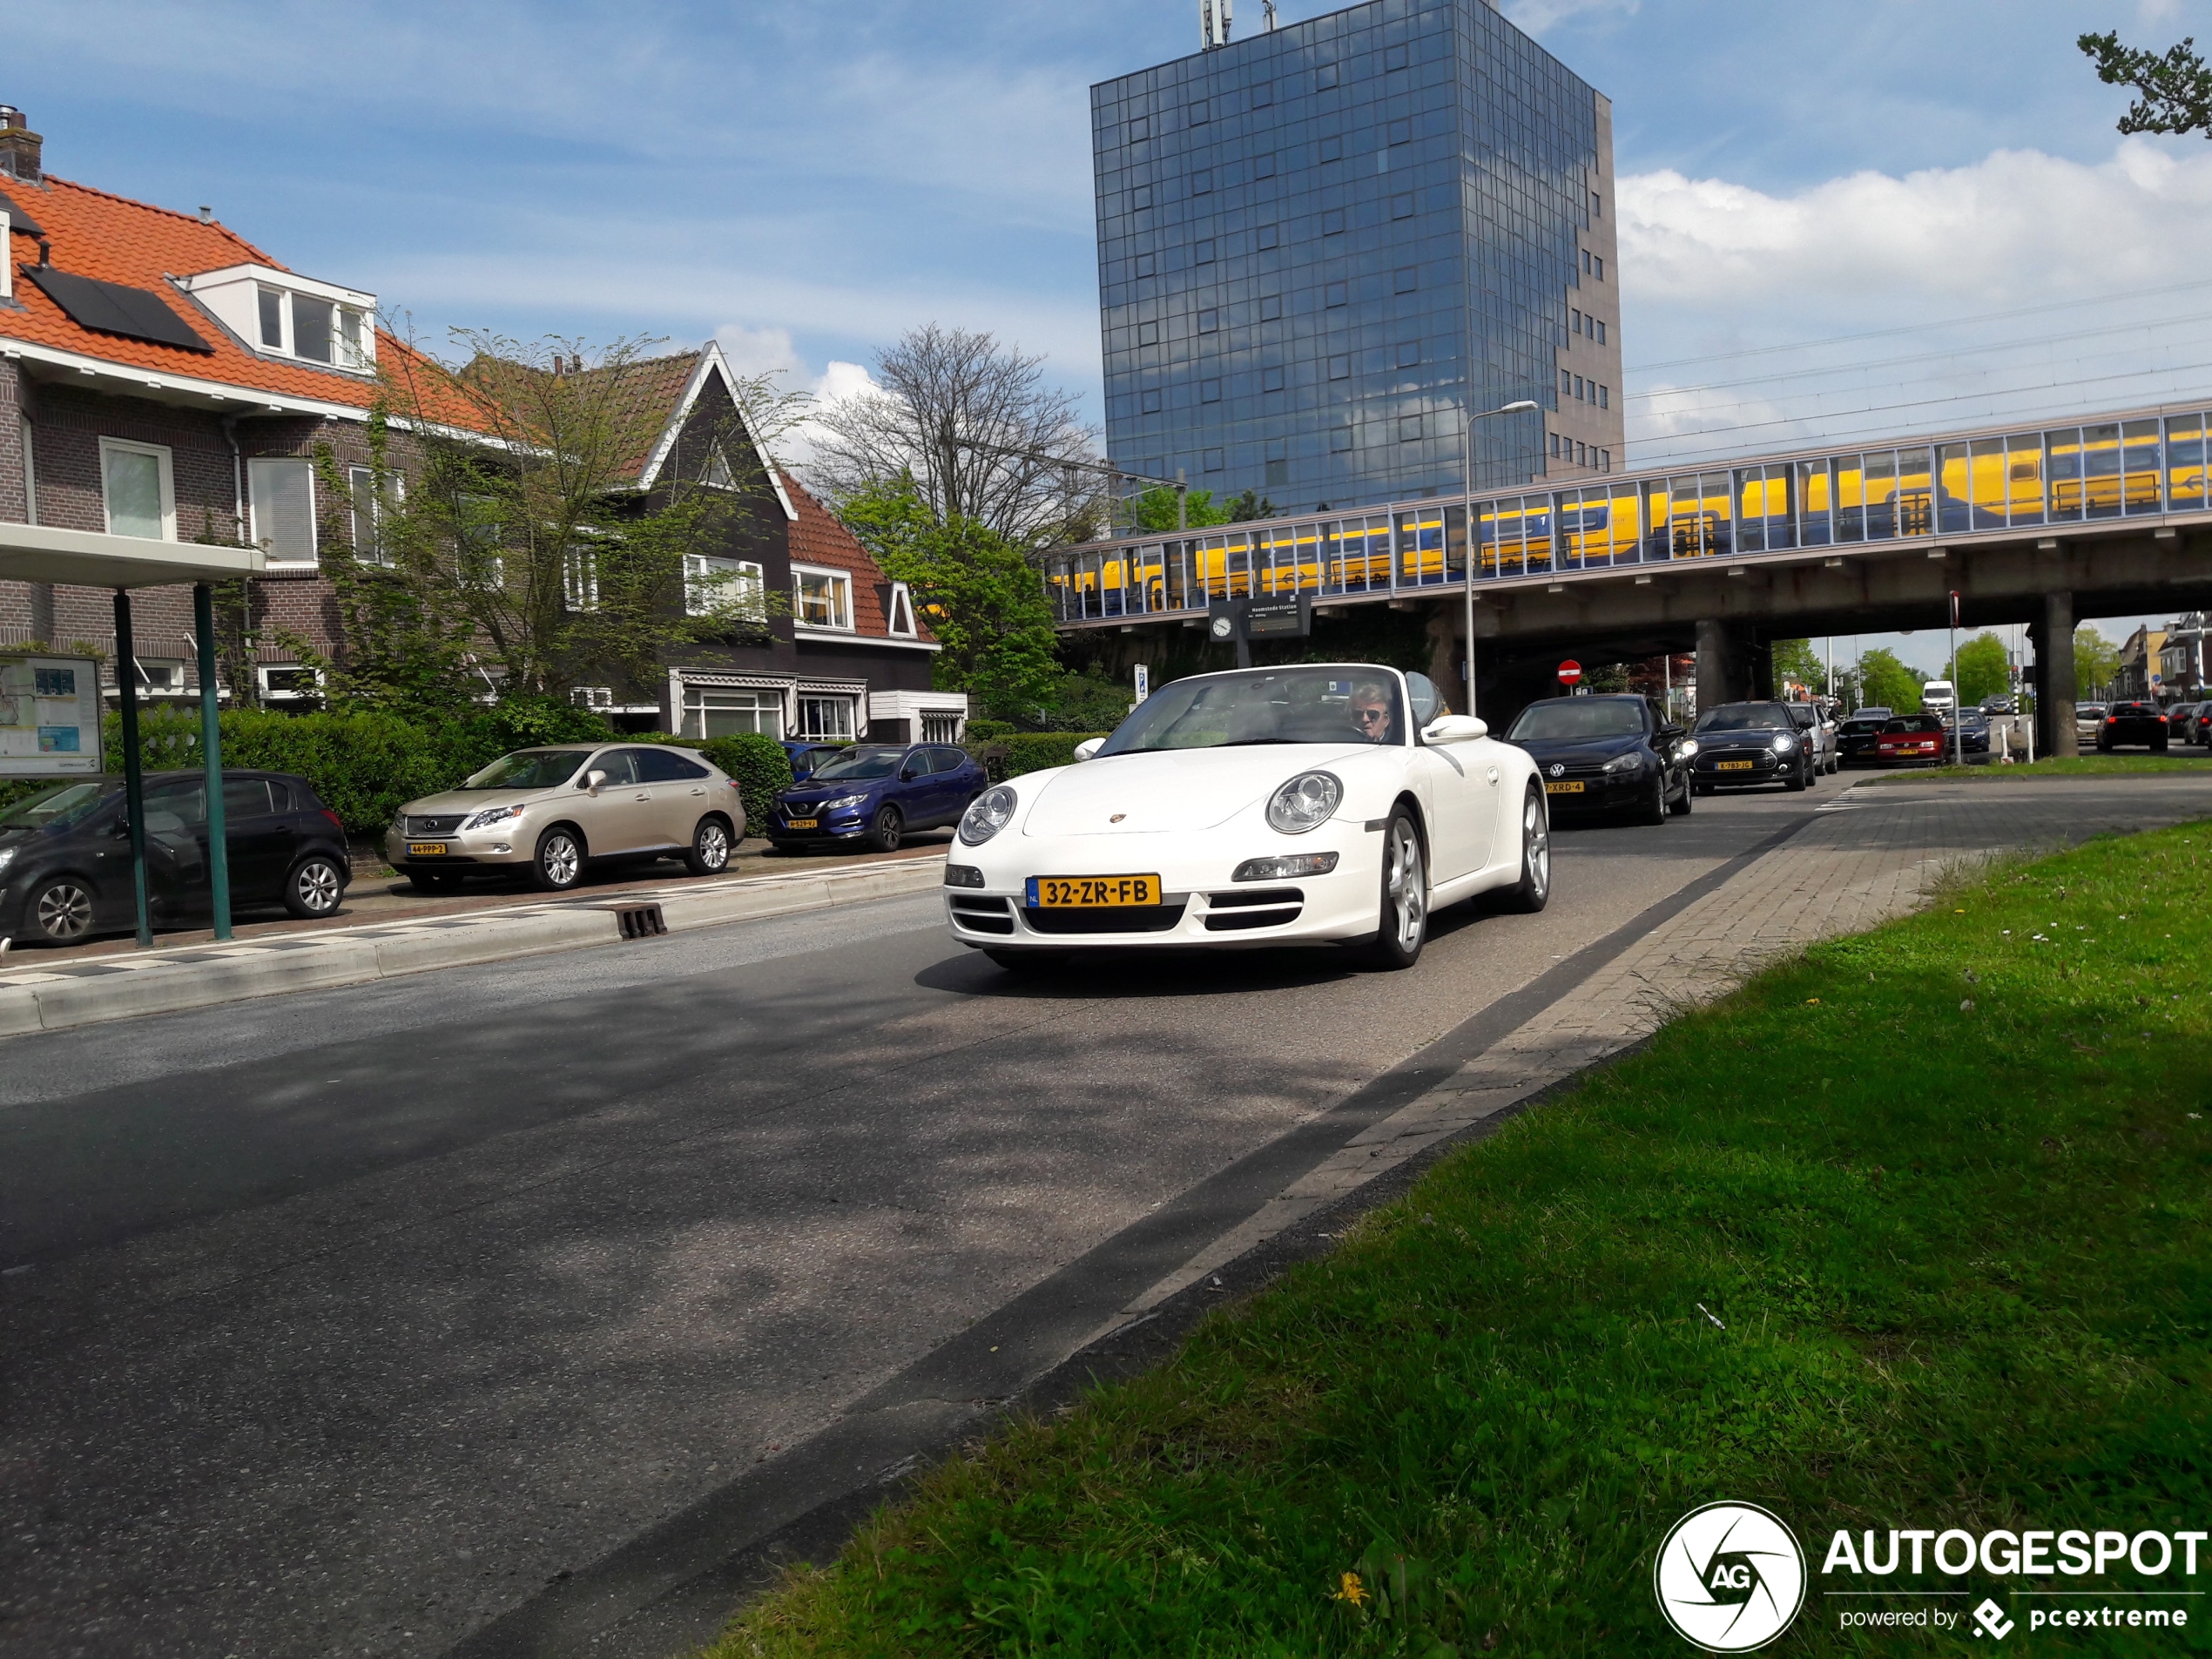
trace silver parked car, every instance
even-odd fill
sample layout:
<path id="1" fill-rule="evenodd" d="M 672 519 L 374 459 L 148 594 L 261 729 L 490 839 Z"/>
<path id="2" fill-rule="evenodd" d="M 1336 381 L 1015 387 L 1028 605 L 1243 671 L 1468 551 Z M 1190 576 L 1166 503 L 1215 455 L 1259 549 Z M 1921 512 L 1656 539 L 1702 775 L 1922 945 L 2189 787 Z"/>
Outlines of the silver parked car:
<path id="1" fill-rule="evenodd" d="M 1794 724 L 1802 733 L 1816 773 L 1834 774 L 1839 767 L 1838 727 L 1822 707 L 1812 702 L 1791 702 L 1785 705 Z"/>
<path id="2" fill-rule="evenodd" d="M 424 891 L 451 891 L 469 873 L 526 869 L 538 887 L 562 892 L 580 883 L 588 861 L 681 856 L 693 874 L 710 875 L 724 869 L 747 826 L 738 785 L 694 752 L 680 747 L 634 744 L 584 744 L 534 747 L 504 755 L 450 791 L 406 804 L 386 833 L 386 850 L 391 865 Z"/>

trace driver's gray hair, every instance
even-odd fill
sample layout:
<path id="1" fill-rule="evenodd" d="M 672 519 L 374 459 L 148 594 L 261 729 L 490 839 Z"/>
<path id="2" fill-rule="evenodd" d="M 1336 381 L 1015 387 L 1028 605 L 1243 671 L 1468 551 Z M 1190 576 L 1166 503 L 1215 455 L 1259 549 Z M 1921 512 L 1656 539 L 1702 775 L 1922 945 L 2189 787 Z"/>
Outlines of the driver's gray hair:
<path id="1" fill-rule="evenodd" d="M 1386 682 L 1375 680 L 1355 682 L 1351 695 L 1353 699 L 1366 698 L 1387 704 L 1392 700 Z"/>

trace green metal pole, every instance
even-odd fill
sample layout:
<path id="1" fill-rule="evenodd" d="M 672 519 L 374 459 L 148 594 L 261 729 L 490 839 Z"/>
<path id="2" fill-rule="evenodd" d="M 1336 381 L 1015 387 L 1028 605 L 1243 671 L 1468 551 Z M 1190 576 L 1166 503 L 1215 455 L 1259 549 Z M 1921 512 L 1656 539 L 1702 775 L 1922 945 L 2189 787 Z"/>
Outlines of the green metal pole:
<path id="1" fill-rule="evenodd" d="M 135 655 L 128 590 L 116 589 L 113 604 L 129 842 L 134 887 L 137 942 L 141 948 L 152 947 L 146 873 L 143 780 L 138 735 Z"/>
<path id="2" fill-rule="evenodd" d="M 212 590 L 207 583 L 195 584 L 194 601 L 202 720 L 201 736 L 209 840 L 208 860 L 214 938 L 220 941 L 233 938 L 225 809 L 222 792 L 219 696 Z"/>

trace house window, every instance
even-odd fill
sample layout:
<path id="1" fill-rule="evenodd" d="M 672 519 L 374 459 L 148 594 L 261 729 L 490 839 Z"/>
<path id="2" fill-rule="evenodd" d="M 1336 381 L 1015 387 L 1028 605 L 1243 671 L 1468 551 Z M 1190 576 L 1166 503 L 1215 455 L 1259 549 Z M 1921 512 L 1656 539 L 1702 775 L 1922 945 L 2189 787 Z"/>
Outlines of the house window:
<path id="1" fill-rule="evenodd" d="M 851 577 L 846 572 L 805 569 L 793 565 L 797 621 L 804 626 L 850 631 L 853 627 L 851 597 Z"/>
<path id="2" fill-rule="evenodd" d="M 335 307 L 328 300 L 296 293 L 291 297 L 293 314 L 293 354 L 314 361 L 327 363 L 334 360 L 334 323 Z"/>
<path id="3" fill-rule="evenodd" d="M 597 554 L 595 549 L 570 549 L 563 556 L 563 595 L 567 608 L 573 611 L 590 611 L 597 609 Z"/>
<path id="4" fill-rule="evenodd" d="M 765 617 L 764 568 L 758 563 L 709 556 L 688 555 L 684 558 L 687 613 L 697 617 L 725 608 L 749 620 L 762 620 Z"/>
<path id="5" fill-rule="evenodd" d="M 373 359 L 373 335 L 364 312 L 326 298 L 260 286 L 255 294 L 258 342 L 264 350 L 292 355 L 302 360 L 359 370 L 368 367 Z"/>
<path id="6" fill-rule="evenodd" d="M 705 486 L 724 490 L 733 490 L 736 487 L 733 475 L 726 454 L 719 443 L 711 445 L 698 475 L 698 482 Z"/>
<path id="7" fill-rule="evenodd" d="M 269 664 L 260 666 L 259 673 L 264 695 L 272 701 L 293 702 L 313 698 L 320 691 L 320 678 L 318 671 L 296 664 Z"/>
<path id="8" fill-rule="evenodd" d="M 570 700 L 572 706 L 586 709 L 601 710 L 611 709 L 613 705 L 613 688 L 610 686 L 577 686 L 570 689 Z"/>
<path id="9" fill-rule="evenodd" d="M 904 583 L 894 583 L 892 587 L 887 630 L 892 636 L 910 638 L 919 637 L 909 589 Z"/>
<path id="10" fill-rule="evenodd" d="M 258 290 L 258 312 L 260 326 L 260 342 L 264 348 L 280 352 L 285 349 L 284 324 L 284 296 L 281 292 L 264 287 Z"/>
<path id="11" fill-rule="evenodd" d="M 387 475 L 384 491 L 380 495 L 376 488 L 374 469 L 354 466 L 347 470 L 350 501 L 350 533 L 355 556 L 363 563 L 387 567 L 392 563 L 389 550 L 383 544 L 383 520 L 404 500 L 404 480 L 396 474 Z"/>
<path id="12" fill-rule="evenodd" d="M 106 437 L 99 439 L 104 495 L 109 535 L 174 541 L 176 534 L 172 458 L 169 448 Z"/>
<path id="13" fill-rule="evenodd" d="M 799 736 L 801 739 L 825 741 L 853 741 L 855 735 L 855 699 L 849 696 L 821 695 L 803 695 L 799 698 Z"/>
<path id="14" fill-rule="evenodd" d="M 303 459 L 256 458 L 248 461 L 253 542 L 266 550 L 272 563 L 313 564 L 317 555 L 312 462 Z"/>
<path id="15" fill-rule="evenodd" d="M 920 713 L 921 741 L 925 743 L 957 744 L 962 716 L 958 711 L 925 711 Z"/>
<path id="16" fill-rule="evenodd" d="M 27 523 L 33 525 L 39 523 L 32 424 L 25 416 L 19 421 L 24 470 Z"/>
<path id="17" fill-rule="evenodd" d="M 704 739 L 754 733 L 780 739 L 785 731 L 782 693 L 768 690 L 735 690 L 685 685 L 680 735 Z"/>

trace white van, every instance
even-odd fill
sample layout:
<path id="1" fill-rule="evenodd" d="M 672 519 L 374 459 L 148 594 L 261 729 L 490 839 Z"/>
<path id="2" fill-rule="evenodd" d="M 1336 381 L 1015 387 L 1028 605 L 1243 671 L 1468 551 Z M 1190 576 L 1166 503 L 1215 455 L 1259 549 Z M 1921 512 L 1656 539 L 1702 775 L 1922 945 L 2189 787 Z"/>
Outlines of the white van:
<path id="1" fill-rule="evenodd" d="M 1953 684 L 1946 681 L 1934 680 L 1924 683 L 1921 694 L 1923 712 L 1948 715 L 1956 710 L 1957 701 Z"/>

